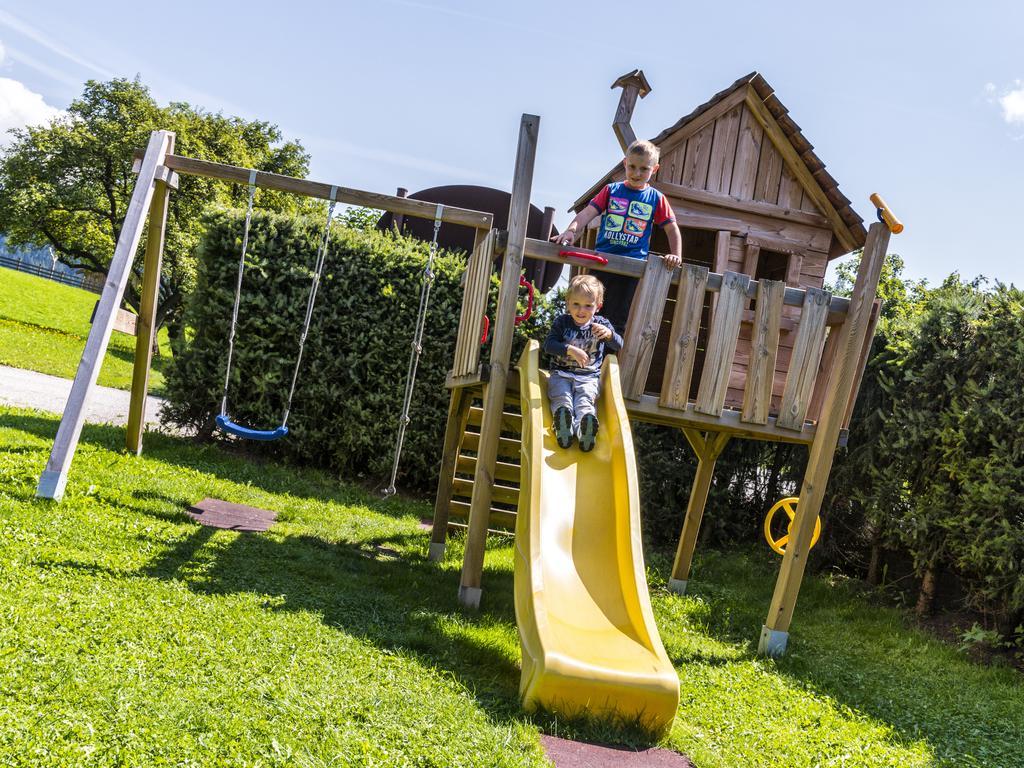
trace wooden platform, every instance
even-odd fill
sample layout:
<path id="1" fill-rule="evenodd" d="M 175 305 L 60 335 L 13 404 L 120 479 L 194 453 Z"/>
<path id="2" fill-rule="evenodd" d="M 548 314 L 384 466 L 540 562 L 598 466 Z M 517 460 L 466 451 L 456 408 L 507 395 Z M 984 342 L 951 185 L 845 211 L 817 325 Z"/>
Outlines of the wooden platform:
<path id="1" fill-rule="evenodd" d="M 193 519 L 205 526 L 244 532 L 262 532 L 268 530 L 276 521 L 276 512 L 208 497 L 191 506 L 186 512 Z"/>

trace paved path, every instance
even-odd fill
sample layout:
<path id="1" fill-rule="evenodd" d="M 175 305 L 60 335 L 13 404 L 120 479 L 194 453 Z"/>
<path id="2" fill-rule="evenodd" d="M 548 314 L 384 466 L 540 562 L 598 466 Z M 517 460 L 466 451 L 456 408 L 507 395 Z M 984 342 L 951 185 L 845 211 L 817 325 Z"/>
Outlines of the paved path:
<path id="1" fill-rule="evenodd" d="M 0 403 L 11 406 L 36 409 L 59 414 L 63 412 L 71 388 L 72 380 L 0 365 Z M 123 425 L 127 420 L 130 397 L 129 391 L 100 386 L 95 386 L 88 399 L 85 420 L 90 423 L 108 423 Z M 164 402 L 161 398 L 148 396 L 146 410 L 146 424 L 154 427 L 159 424 L 159 414 Z"/>

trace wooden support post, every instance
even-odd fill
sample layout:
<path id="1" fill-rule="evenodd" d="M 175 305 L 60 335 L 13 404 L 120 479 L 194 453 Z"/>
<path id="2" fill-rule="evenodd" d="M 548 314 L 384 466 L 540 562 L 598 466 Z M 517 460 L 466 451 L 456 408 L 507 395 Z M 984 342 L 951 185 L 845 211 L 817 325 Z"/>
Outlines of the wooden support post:
<path id="1" fill-rule="evenodd" d="M 451 392 L 435 506 L 429 554 L 430 560 L 439 561 L 443 559 L 445 548 L 450 505 L 456 464 L 458 460 L 460 444 L 466 427 L 471 399 L 466 388 L 455 388 Z"/>
<path id="2" fill-rule="evenodd" d="M 145 419 L 145 412 L 150 369 L 157 335 L 156 320 L 160 279 L 170 188 L 165 180 L 157 180 L 149 210 L 149 223 L 145 253 L 139 316 L 136 326 L 136 342 L 130 403 L 126 432 L 126 449 L 141 456 Z M 172 133 L 167 152 L 173 152 L 175 138 Z"/>
<path id="3" fill-rule="evenodd" d="M 730 439 L 730 435 L 724 432 L 704 434 L 696 430 L 683 428 L 684 433 L 698 457 L 698 467 L 693 483 L 682 530 L 668 586 L 672 590 L 680 594 L 685 594 L 693 555 L 717 459 Z"/>
<path id="4" fill-rule="evenodd" d="M 459 602 L 470 607 L 479 607 L 484 554 L 494 480 L 494 474 L 513 337 L 514 321 L 519 290 L 518 286 L 524 253 L 540 117 L 524 114 L 521 120 L 509 215 L 508 240 L 504 256 L 490 360 L 490 379 L 485 391 L 483 417 L 464 559 L 459 590 Z"/>
<path id="5" fill-rule="evenodd" d="M 759 644 L 759 653 L 772 656 L 783 655 L 788 641 L 788 632 L 804 572 L 812 534 L 821 506 L 846 410 L 861 360 L 861 353 L 871 326 L 870 318 L 890 233 L 885 224 L 873 223 L 869 230 L 851 300 L 846 322 L 841 326 L 834 368 L 809 456 L 796 511 L 783 561 Z"/>
<path id="6" fill-rule="evenodd" d="M 37 497 L 58 500 L 62 497 L 67 483 L 68 475 L 84 422 L 86 401 L 95 383 L 103 361 L 115 320 L 131 270 L 131 265 L 138 246 L 153 196 L 158 168 L 163 165 L 173 133 L 165 131 L 154 131 L 151 135 L 115 249 L 96 313 L 46 467 L 40 477 L 36 493 Z"/>

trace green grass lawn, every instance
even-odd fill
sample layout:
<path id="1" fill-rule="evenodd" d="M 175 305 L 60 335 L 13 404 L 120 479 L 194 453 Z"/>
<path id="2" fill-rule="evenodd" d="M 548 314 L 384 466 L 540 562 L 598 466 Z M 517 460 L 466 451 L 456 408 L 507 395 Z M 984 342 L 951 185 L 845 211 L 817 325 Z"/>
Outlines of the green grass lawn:
<path id="1" fill-rule="evenodd" d="M 90 292 L 10 269 L 0 267 L 0 364 L 41 372 L 65 378 L 74 378 L 89 330 L 92 311 L 99 296 Z M 134 357 L 135 338 L 114 331 L 98 380 L 98 384 L 130 390 Z M 162 394 L 164 382 L 162 368 L 171 358 L 165 330 L 161 330 L 161 357 L 154 357 L 150 378 L 150 394 Z"/>
<path id="2" fill-rule="evenodd" d="M 35 482 L 45 463 L 58 420 L 23 411 L 0 409 L 0 758 L 0 764 L 22 766 L 544 766 L 540 733 L 646 745 L 638 734 L 601 725 L 522 713 L 517 702 L 519 651 L 512 599 L 512 550 L 508 539 L 493 539 L 487 555 L 482 613 L 465 612 L 456 605 L 462 542 L 454 538 L 443 565 L 427 561 L 427 535 L 417 523 L 431 511 L 428 503 L 380 499 L 321 473 L 251 463 L 220 448 L 152 433 L 142 459 L 125 454 L 121 429 L 86 425 L 63 503 L 34 500 Z M 1024 679 L 1012 669 L 980 667 L 907 625 L 899 612 L 875 604 L 847 581 L 809 578 L 798 606 L 787 657 L 776 662 L 755 656 L 755 643 L 768 603 L 778 562 L 761 550 L 736 554 L 700 553 L 686 598 L 665 590 L 670 553 L 648 553 L 655 614 L 683 686 L 679 714 L 661 745 L 688 754 L 698 766 L 1024 766 Z M 277 510 L 279 523 L 267 534 L 251 535 L 199 527 L 182 510 L 205 495 Z"/>

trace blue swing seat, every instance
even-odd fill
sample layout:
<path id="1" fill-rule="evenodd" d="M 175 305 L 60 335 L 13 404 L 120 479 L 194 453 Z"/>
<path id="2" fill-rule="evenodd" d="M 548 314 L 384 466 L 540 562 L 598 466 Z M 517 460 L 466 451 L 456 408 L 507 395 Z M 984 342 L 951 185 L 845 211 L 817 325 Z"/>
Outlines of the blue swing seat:
<path id="1" fill-rule="evenodd" d="M 225 415 L 218 415 L 216 418 L 217 425 L 224 432 L 235 435 L 241 438 L 262 441 L 272 441 L 278 439 L 287 435 L 289 431 L 286 425 L 282 425 L 273 430 L 257 430 L 238 425 Z"/>

